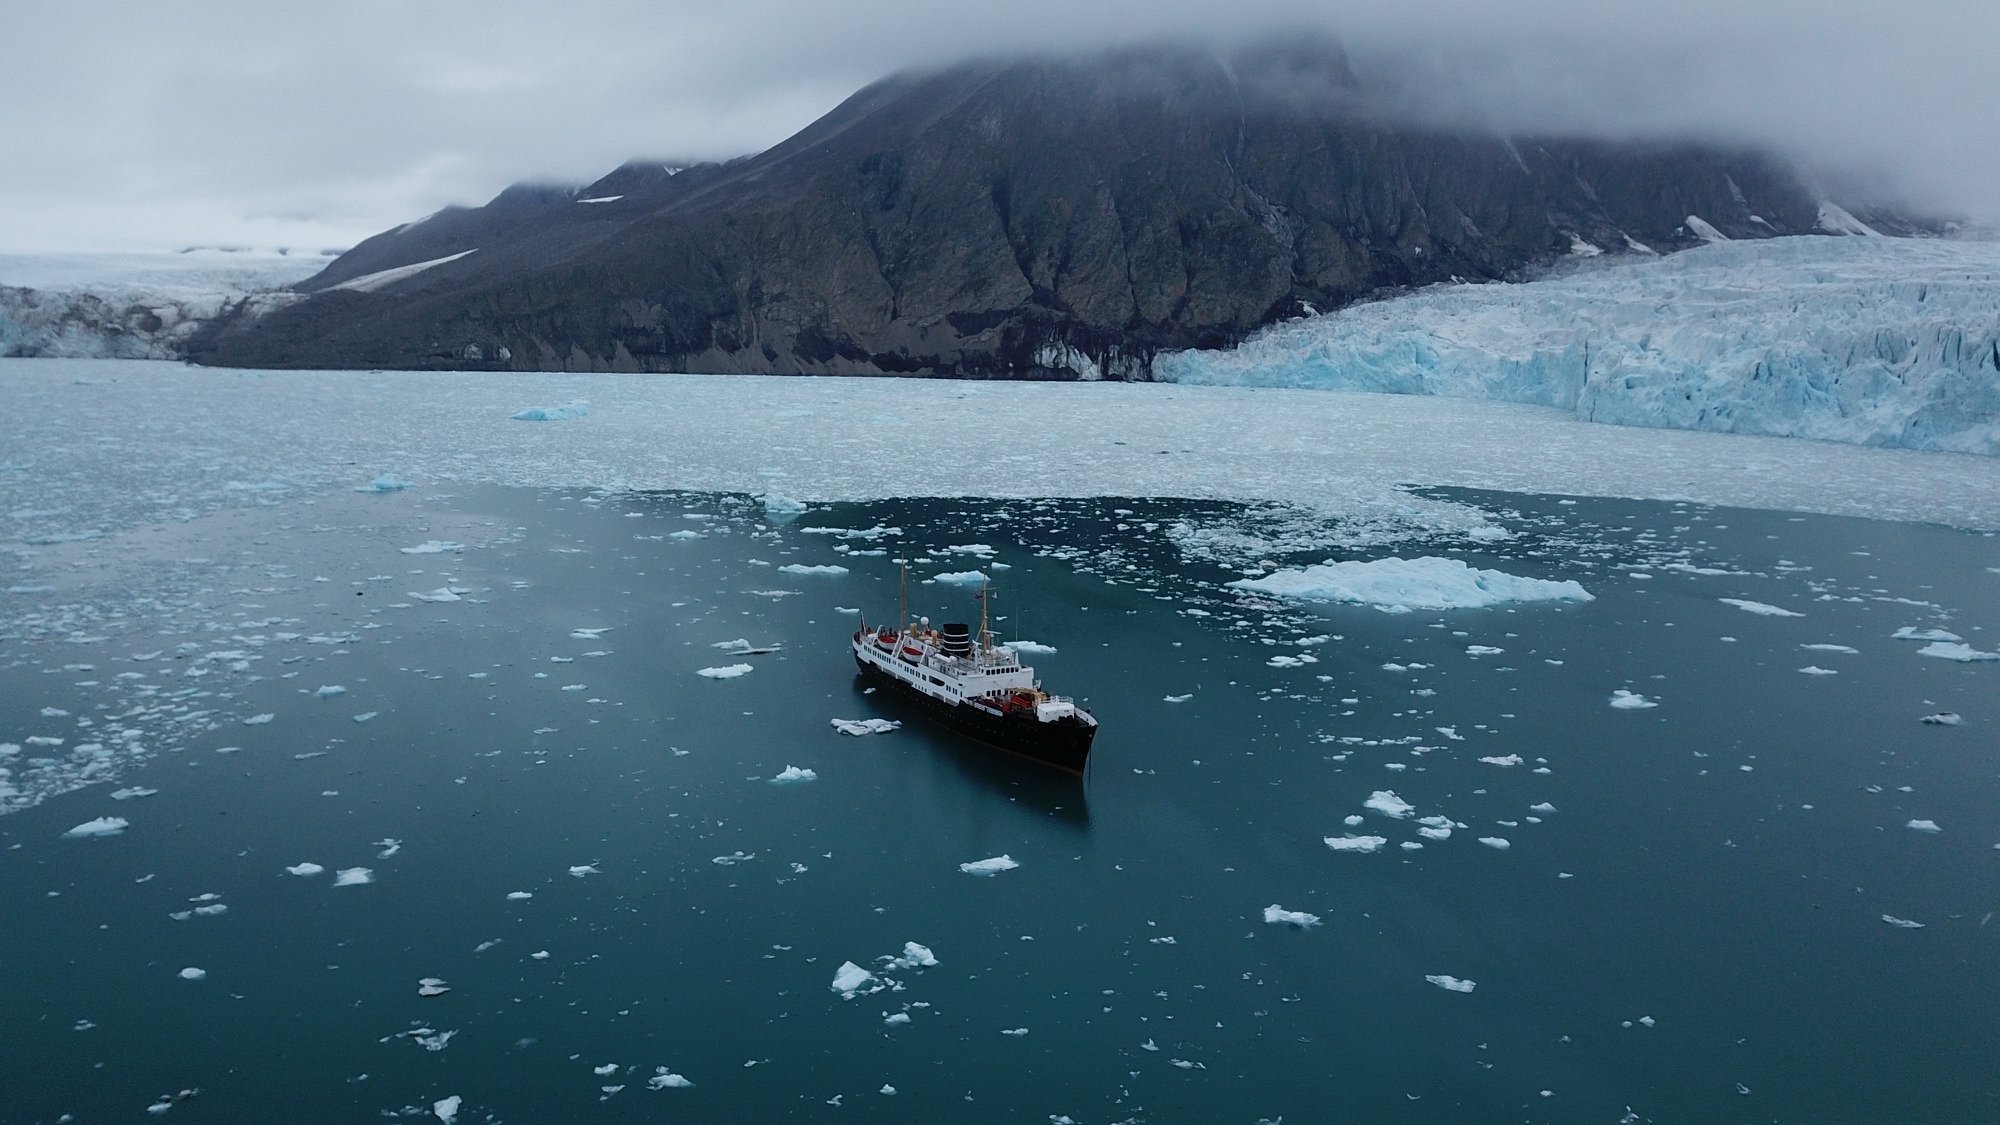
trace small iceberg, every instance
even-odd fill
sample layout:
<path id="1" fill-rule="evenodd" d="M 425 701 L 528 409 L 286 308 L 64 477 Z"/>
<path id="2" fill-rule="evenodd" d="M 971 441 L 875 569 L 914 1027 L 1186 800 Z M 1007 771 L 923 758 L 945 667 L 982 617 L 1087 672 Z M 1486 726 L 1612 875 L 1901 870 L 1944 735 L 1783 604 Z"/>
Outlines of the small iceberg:
<path id="1" fill-rule="evenodd" d="M 840 733 L 852 736 L 862 736 L 885 733 L 901 728 L 900 722 L 876 718 L 854 720 L 836 719 L 831 719 L 831 725 Z"/>
<path id="2" fill-rule="evenodd" d="M 783 565 L 777 568 L 780 572 L 797 575 L 816 575 L 835 576 L 849 574 L 849 568 L 837 565 L 809 565 L 793 563 Z"/>
<path id="3" fill-rule="evenodd" d="M 1341 837 L 1326 837 L 1322 840 L 1328 848 L 1335 851 L 1365 854 L 1377 852 L 1389 842 L 1385 837 L 1373 835 L 1350 835 Z"/>
<path id="4" fill-rule="evenodd" d="M 1758 615 L 1781 617 L 1802 617 L 1804 614 L 1763 603 L 1744 599 L 1730 598 L 1718 598 L 1717 600 L 1725 604 L 1731 605 L 1750 613 Z"/>
<path id="5" fill-rule="evenodd" d="M 839 968 L 830 986 L 830 990 L 844 994 L 843 998 L 850 999 L 876 977 L 873 973 L 850 961 L 845 961 Z"/>
<path id="6" fill-rule="evenodd" d="M 1471 993 L 1476 987 L 1476 982 L 1462 979 L 1449 975 L 1426 975 L 1426 981 L 1448 991 L 1463 993 Z"/>
<path id="7" fill-rule="evenodd" d="M 1020 866 L 1010 855 L 1003 854 L 999 856 L 977 861 L 959 864 L 959 870 L 964 873 L 984 877 L 996 875 L 1000 872 L 1014 869 Z"/>
<path id="8" fill-rule="evenodd" d="M 1321 921 L 1320 916 L 1306 912 L 1287 910 L 1276 904 L 1265 907 L 1263 914 L 1264 921 L 1269 924 L 1283 924 L 1301 928 L 1308 928 L 1319 925 Z"/>
<path id="9" fill-rule="evenodd" d="M 355 487 L 354 491 L 366 493 L 385 493 L 401 491 L 412 487 L 412 483 L 402 479 L 391 473 L 384 473 L 367 485 Z"/>
<path id="10" fill-rule="evenodd" d="M 1963 643 L 1936 641 L 1918 650 L 1918 655 L 1944 659 L 1959 662 L 1975 662 L 2000 661 L 2000 652 L 1977 650 Z"/>
<path id="11" fill-rule="evenodd" d="M 1380 812 L 1388 816 L 1399 819 L 1408 817 L 1414 810 L 1414 806 L 1400 798 L 1394 791 L 1374 791 L 1364 803 L 1364 808 Z"/>
<path id="12" fill-rule="evenodd" d="M 573 400 L 560 406 L 529 408 L 510 415 L 511 420 L 542 422 L 570 420 L 587 416 L 588 412 L 588 403 L 584 400 Z"/>
<path id="13" fill-rule="evenodd" d="M 744 663 L 725 666 L 702 668 L 697 671 L 697 675 L 712 679 L 727 679 L 740 677 L 749 673 L 754 670 L 752 665 Z"/>
<path id="14" fill-rule="evenodd" d="M 817 775 L 815 770 L 788 765 L 784 770 L 768 780 L 772 783 L 791 783 L 811 781 L 816 779 Z"/>
<path id="15" fill-rule="evenodd" d="M 290 874 L 294 876 L 306 877 L 318 875 L 325 871 L 324 866 L 311 862 L 302 862 L 298 864 L 288 866 L 284 869 Z"/>
<path id="16" fill-rule="evenodd" d="M 987 576 L 982 572 L 976 570 L 972 571 L 939 573 L 933 577 L 932 581 L 940 583 L 955 585 L 979 585 L 988 581 Z"/>
<path id="17" fill-rule="evenodd" d="M 116 817 L 101 817 L 76 825 L 62 834 L 64 838 L 81 838 L 104 837 L 122 834 L 129 826 L 128 820 Z"/>
<path id="18" fill-rule="evenodd" d="M 1609 701 L 1611 707 L 1618 709 L 1645 709 L 1657 707 L 1658 703 L 1640 694 L 1634 693 L 1624 689 L 1617 689 L 1613 693 Z"/>
<path id="19" fill-rule="evenodd" d="M 355 867 L 337 871 L 334 886 L 338 887 L 371 884 L 374 880 L 373 870 L 365 867 Z"/>

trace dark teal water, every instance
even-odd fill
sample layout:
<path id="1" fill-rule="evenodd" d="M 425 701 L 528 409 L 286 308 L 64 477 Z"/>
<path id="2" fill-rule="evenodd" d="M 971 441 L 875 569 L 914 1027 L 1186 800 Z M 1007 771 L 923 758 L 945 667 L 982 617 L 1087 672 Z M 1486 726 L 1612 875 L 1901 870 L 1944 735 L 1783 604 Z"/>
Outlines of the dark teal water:
<path id="1" fill-rule="evenodd" d="M 1513 540 L 1401 547 L 1588 587 L 1590 604 L 1408 613 L 1244 601 L 1220 585 L 1240 570 L 1176 547 L 1173 524 L 1259 529 L 1280 516 L 1202 504 L 896 502 L 820 509 L 779 528 L 735 497 L 486 491 L 361 499 L 239 515 L 207 561 L 160 563 L 156 589 L 120 592 L 123 614 L 74 609 L 90 590 L 41 595 L 96 626 L 72 641 L 44 623 L 0 635 L 0 742 L 63 735 L 66 746 L 170 691 L 205 692 L 143 717 L 160 732 L 117 778 L 0 818 L 1 1122 L 141 1120 L 159 1095 L 199 1088 L 168 1120 L 354 1122 L 462 1097 L 458 1120 L 1284 1121 L 1999 1121 L 2000 666 L 1924 659 L 1894 629 L 1942 626 L 1989 650 L 2000 636 L 2000 540 L 1928 527 L 1630 502 L 1453 493 L 1499 513 Z M 1090 777 L 1080 783 L 995 756 L 920 725 L 865 739 L 836 734 L 829 719 L 899 715 L 858 689 L 844 647 L 854 608 L 890 615 L 898 558 L 923 558 L 917 578 L 982 563 L 927 551 L 976 542 L 996 548 L 1000 627 L 1058 649 L 1031 659 L 1054 689 L 1083 697 L 1104 722 Z M 1376 789 L 1461 825 L 1444 841 L 1362 807 Z M 828 987 L 844 960 L 879 969 L 900 988 L 844 999 Z M 918 583 L 917 611 L 969 616 L 964 588 Z M 1377 854 L 1335 854 L 1320 841 L 1351 832 L 1389 837 Z M 63 830 L 103 815 L 131 821 L 121 836 L 64 840 Z M 903 535 L 847 542 L 801 529 L 879 525 Z M 912 940 L 935 951 L 933 968 L 880 969 Z M 1263 922 L 1269 904 L 1322 916 L 1306 930 Z M 1261 557 L 1292 566 L 1341 554 L 1273 545 Z M 1021 867 L 979 879 L 957 865 L 1005 853 Z M 428 537 L 469 542 L 464 553 L 400 554 Z M 739 637 L 779 651 L 738 658 L 710 646 Z M 1721 597 L 1767 602 L 1803 616 L 1754 616 Z M 1641 711 L 1607 706 L 1621 687 L 1659 702 Z M 846 576 L 785 574 L 793 563 L 847 565 Z M 374 883 L 335 887 L 334 870 L 371 867 Z M 719 681 L 695 673 L 741 660 L 754 672 Z M 455 603 L 410 600 L 445 583 L 466 593 Z M 810 783 L 771 784 L 788 764 L 817 771 Z M 228 911 L 174 920 L 208 893 Z M 647 1089 L 659 1066 L 695 1085 Z M 1469 994 L 1433 986 L 1431 974 L 1476 981 Z M 455 1033 L 433 1052 L 409 1032 Z"/>

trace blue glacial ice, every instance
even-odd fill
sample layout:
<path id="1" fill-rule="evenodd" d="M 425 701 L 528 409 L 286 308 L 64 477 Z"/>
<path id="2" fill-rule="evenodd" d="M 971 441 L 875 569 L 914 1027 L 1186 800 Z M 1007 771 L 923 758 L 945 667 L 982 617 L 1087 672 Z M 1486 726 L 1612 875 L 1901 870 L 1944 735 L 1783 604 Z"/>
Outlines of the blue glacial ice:
<path id="1" fill-rule="evenodd" d="M 527 408 L 509 416 L 513 420 L 544 422 L 569 420 L 588 416 L 588 403 L 583 400 L 573 400 L 559 406 L 549 407 Z"/>
<path id="2" fill-rule="evenodd" d="M 1808 236 L 1716 243 L 1666 257 L 1583 264 L 1560 275 L 1524 283 L 1452 284 L 1271 327 L 1232 350 L 1172 353 L 1155 360 L 1155 375 L 1169 382 L 1329 389 L 1501 400 L 1571 409 L 1581 420 L 1624 425 L 1803 437 L 1884 446 L 2000 455 L 2000 243 L 1960 241 Z"/>

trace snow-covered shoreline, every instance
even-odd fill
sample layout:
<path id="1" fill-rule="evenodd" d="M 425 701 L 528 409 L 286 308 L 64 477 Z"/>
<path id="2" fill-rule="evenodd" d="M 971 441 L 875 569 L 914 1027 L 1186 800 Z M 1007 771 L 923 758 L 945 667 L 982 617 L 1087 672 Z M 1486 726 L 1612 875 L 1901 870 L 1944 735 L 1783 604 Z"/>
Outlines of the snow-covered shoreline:
<path id="1" fill-rule="evenodd" d="M 1572 411 L 1583 421 L 1798 437 L 1897 447 L 2000 455 L 2000 242 L 1808 236 L 1718 243 L 1659 258 L 1629 259 L 1531 282 L 1441 286 L 1272 327 L 1230 350 L 1165 355 L 1154 362 L 1156 375 L 1170 382 L 1356 390 L 1535 403 Z"/>

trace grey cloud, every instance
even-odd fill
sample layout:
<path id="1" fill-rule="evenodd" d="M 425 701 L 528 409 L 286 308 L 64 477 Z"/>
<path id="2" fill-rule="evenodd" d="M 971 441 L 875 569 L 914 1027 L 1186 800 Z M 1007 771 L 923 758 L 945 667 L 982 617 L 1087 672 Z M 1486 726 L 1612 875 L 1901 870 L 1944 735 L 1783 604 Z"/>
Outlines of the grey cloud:
<path id="1" fill-rule="evenodd" d="M 1715 137 L 1778 145 L 1838 174 L 1934 206 L 2000 219 L 2000 89 L 1982 56 L 2000 37 L 2000 4 L 1931 0 L 1898 6 L 1777 0 L 1667 0 L 1639 6 L 1557 0 L 1510 4 L 1420 0 L 1402 4 L 1027 0 L 956 7 L 905 0 L 869 4 L 725 3 L 354 3 L 304 7 L 224 0 L 202 4 L 106 2 L 11 10 L 9 66 L 0 71 L 0 247 L 164 246 L 197 242 L 343 244 L 451 202 L 478 202 L 519 178 L 583 183 L 629 157 L 726 158 L 780 141 L 863 84 L 892 71 L 984 54 L 1089 50 L 1123 42 L 1180 39 L 1222 45 L 1306 27 L 1339 35 L 1368 81 L 1392 89 L 1411 115 L 1513 131 Z"/>

